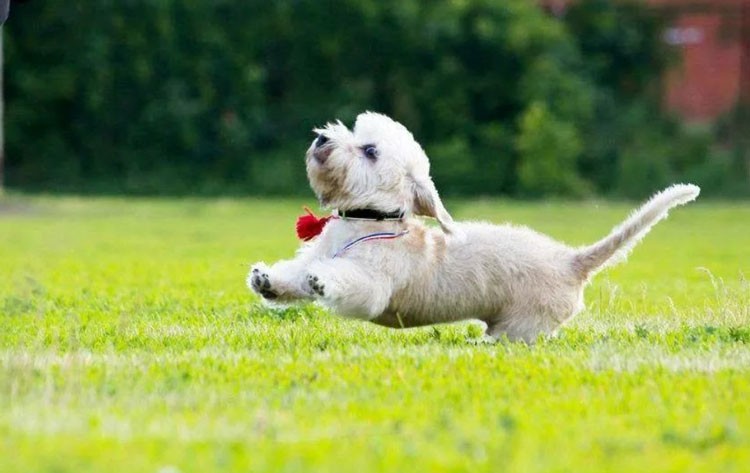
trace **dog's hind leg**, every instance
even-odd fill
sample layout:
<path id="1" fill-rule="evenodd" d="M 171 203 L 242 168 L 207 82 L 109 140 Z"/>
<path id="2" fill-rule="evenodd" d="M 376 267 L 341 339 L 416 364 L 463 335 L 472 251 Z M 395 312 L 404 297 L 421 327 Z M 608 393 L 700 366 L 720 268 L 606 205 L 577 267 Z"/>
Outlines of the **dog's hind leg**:
<path id="1" fill-rule="evenodd" d="M 487 342 L 492 341 L 497 342 L 505 340 L 506 341 L 513 342 L 522 341 L 528 344 L 533 344 L 536 339 L 536 335 L 531 334 L 524 330 L 522 330 L 518 327 L 510 326 L 503 321 L 489 322 L 483 336 L 483 341 Z"/>
<path id="2" fill-rule="evenodd" d="M 518 313 L 511 315 L 506 313 L 496 319 L 486 321 L 487 325 L 485 333 L 485 337 L 490 337 L 496 340 L 506 339 L 511 342 L 522 341 L 528 344 L 533 344 L 540 333 L 545 333 L 544 328 L 540 327 L 539 321 L 540 317 L 532 315 L 530 311 L 525 313 Z"/>
<path id="3" fill-rule="evenodd" d="M 351 261 L 343 259 L 317 261 L 310 267 L 307 277 L 307 281 L 310 288 L 320 302 L 341 315 L 366 320 L 372 320 L 382 314 L 386 309 L 389 303 L 392 291 L 388 278 L 376 271 L 365 271 Z"/>

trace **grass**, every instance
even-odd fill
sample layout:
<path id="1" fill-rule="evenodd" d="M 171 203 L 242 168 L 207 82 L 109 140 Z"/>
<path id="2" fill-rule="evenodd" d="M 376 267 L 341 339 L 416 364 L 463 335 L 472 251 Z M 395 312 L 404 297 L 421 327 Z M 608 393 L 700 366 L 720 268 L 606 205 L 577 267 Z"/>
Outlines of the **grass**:
<path id="1" fill-rule="evenodd" d="M 400 331 L 339 319 L 314 306 L 282 311 L 264 309 L 243 284 L 249 262 L 289 257 L 297 246 L 292 226 L 303 202 L 250 200 L 137 200 L 15 197 L 0 202 L 0 472 L 134 471 L 166 473 L 224 471 L 568 471 L 746 471 L 750 461 L 750 292 L 750 204 L 704 203 L 678 209 L 646 238 L 626 264 L 601 274 L 587 290 L 588 308 L 556 338 L 536 344 L 476 345 L 470 343 L 482 330 L 474 323 Z M 599 203 L 513 203 L 489 200 L 448 203 L 455 217 L 524 223 L 575 245 L 596 240 L 624 217 L 632 205 Z"/>

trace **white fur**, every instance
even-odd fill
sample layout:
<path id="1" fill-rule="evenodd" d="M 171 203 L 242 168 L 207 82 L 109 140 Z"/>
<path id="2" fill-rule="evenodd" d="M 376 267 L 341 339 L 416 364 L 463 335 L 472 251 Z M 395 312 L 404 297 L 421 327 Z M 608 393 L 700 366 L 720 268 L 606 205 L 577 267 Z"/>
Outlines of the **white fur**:
<path id="1" fill-rule="evenodd" d="M 248 285 L 271 303 L 290 303 L 315 299 L 339 314 L 397 328 L 476 319 L 486 322 L 488 335 L 495 339 L 505 335 L 511 340 L 534 341 L 539 334 L 554 334 L 560 326 L 583 309 L 583 289 L 590 276 L 599 269 L 621 258 L 673 207 L 696 199 L 700 188 L 692 185 L 675 185 L 659 193 L 601 241 L 583 248 L 572 248 L 525 227 L 474 222 L 454 223 L 443 205 L 429 175 L 429 162 L 425 153 L 405 127 L 383 115 L 367 112 L 358 117 L 352 132 L 339 122 L 317 130 L 330 140 L 323 146 L 310 145 L 306 156 L 308 176 L 312 187 L 324 205 L 336 209 L 371 208 L 387 212 L 405 209 L 406 215 L 402 221 L 370 221 L 333 219 L 315 240 L 302 246 L 295 258 L 269 267 L 258 262 L 248 276 Z M 333 259 L 333 255 L 349 242 L 373 232 L 398 232 L 409 231 L 398 239 L 363 242 Z M 416 215 L 436 217 L 442 228 L 427 227 Z M 363 148 L 375 144 L 379 153 L 375 161 L 364 156 Z"/>

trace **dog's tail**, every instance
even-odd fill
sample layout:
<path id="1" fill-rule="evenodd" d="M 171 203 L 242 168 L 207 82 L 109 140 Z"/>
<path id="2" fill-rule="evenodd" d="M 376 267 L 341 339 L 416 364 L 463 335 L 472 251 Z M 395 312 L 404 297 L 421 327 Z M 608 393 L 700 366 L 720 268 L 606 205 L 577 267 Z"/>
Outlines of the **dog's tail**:
<path id="1" fill-rule="evenodd" d="M 694 200 L 700 194 L 700 187 L 690 184 L 676 184 L 656 194 L 647 202 L 637 210 L 626 220 L 614 229 L 608 236 L 592 245 L 580 248 L 574 256 L 573 263 L 574 270 L 583 281 L 599 270 L 605 267 L 624 260 L 629 252 L 648 232 L 656 223 L 667 217 L 669 210 L 675 206 L 682 205 Z"/>

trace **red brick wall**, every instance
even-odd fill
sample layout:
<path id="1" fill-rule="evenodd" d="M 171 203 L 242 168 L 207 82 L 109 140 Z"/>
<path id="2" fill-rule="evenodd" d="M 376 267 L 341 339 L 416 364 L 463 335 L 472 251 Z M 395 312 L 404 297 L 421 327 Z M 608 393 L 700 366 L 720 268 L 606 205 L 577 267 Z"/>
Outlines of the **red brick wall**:
<path id="1" fill-rule="evenodd" d="M 689 13 L 680 16 L 665 34 L 673 39 L 683 39 L 683 43 L 674 46 L 681 51 L 681 61 L 668 73 L 665 102 L 666 106 L 691 120 L 704 121 L 713 119 L 730 110 L 739 99 L 739 90 L 741 66 L 741 45 L 737 34 L 728 31 L 727 19 L 716 13 Z"/>
<path id="2" fill-rule="evenodd" d="M 710 121 L 730 111 L 739 100 L 742 71 L 742 57 L 743 51 L 740 32 L 741 5 L 744 0 L 649 0 L 658 8 L 664 8 L 674 19 L 670 26 L 665 32 L 665 40 L 676 48 L 682 59 L 667 75 L 664 102 L 667 108 L 676 112 L 692 121 Z"/>
<path id="3" fill-rule="evenodd" d="M 741 100 L 750 103 L 750 0 L 645 0 L 658 11 L 673 19 L 664 33 L 664 40 L 673 45 L 679 57 L 677 65 L 665 75 L 664 106 L 691 121 L 711 121 L 728 112 Z M 576 0 L 539 0 L 553 14 L 562 14 L 567 4 Z"/>

